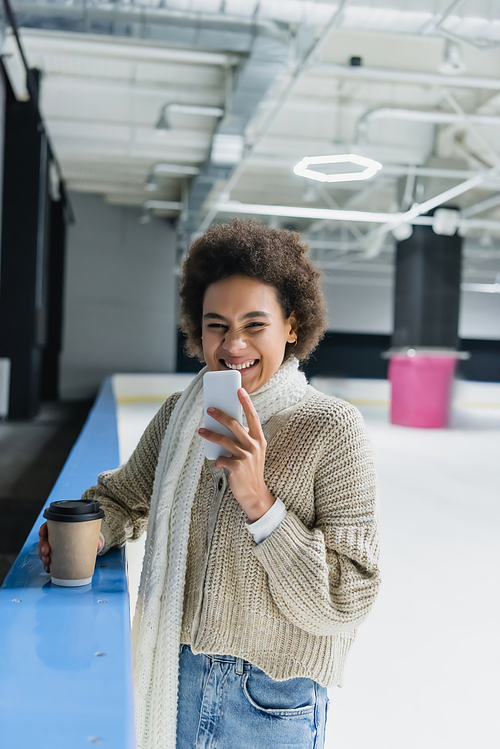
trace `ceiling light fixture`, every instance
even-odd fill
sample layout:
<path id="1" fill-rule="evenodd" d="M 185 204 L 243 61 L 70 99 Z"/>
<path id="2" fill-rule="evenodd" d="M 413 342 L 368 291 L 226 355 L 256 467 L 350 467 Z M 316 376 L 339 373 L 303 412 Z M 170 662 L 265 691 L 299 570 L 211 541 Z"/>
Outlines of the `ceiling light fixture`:
<path id="1" fill-rule="evenodd" d="M 382 164 L 374 160 L 354 154 L 339 154 L 333 155 L 310 157 L 303 158 L 294 168 L 294 174 L 322 182 L 336 182 L 365 180 L 371 178 L 376 172 L 382 168 Z M 328 174 L 309 168 L 313 166 L 332 164 L 338 163 L 350 163 L 365 167 L 362 171 Z"/>

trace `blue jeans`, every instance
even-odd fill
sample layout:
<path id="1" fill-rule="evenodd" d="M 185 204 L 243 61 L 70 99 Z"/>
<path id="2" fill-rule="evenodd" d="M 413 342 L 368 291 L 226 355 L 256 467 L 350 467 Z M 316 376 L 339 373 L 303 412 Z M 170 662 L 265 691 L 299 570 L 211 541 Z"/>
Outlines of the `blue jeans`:
<path id="1" fill-rule="evenodd" d="M 311 679 L 299 677 L 281 681 L 274 680 L 248 661 L 228 655 L 193 654 L 189 645 L 181 645 L 179 659 L 179 686 L 176 749 L 324 749 L 328 705 L 327 688 L 321 686 Z"/>

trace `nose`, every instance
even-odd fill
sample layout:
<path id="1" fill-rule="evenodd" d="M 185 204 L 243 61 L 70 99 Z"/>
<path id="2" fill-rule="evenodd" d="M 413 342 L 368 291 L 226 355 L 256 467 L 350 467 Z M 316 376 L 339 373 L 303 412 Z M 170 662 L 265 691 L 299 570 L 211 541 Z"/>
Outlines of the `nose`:
<path id="1" fill-rule="evenodd" d="M 229 355 L 235 356 L 245 350 L 247 345 L 243 331 L 227 331 L 221 346 Z"/>

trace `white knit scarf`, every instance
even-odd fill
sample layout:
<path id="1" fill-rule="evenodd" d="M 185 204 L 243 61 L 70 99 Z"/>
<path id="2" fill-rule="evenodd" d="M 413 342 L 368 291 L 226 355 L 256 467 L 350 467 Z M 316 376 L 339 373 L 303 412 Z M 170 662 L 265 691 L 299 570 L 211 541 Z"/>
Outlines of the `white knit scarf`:
<path id="1" fill-rule="evenodd" d="M 184 588 L 191 509 L 204 461 L 204 440 L 197 433 L 203 422 L 203 375 L 209 369 L 205 366 L 182 393 L 173 411 L 161 446 L 152 493 L 144 560 L 132 633 L 132 641 L 137 749 L 176 749 L 176 732 L 180 634 L 182 622 Z M 307 379 L 298 369 L 298 359 L 291 357 L 285 361 L 269 381 L 250 396 L 263 424 L 276 413 L 299 402 L 305 394 Z"/>

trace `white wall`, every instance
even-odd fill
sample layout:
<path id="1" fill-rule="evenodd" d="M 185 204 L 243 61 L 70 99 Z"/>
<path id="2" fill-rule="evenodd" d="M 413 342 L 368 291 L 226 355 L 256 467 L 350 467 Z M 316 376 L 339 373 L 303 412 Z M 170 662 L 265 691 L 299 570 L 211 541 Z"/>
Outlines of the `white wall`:
<path id="1" fill-rule="evenodd" d="M 175 237 L 173 229 L 166 221 L 155 218 L 148 224 L 139 224 L 140 209 L 112 206 L 104 203 L 99 195 L 71 193 L 70 197 L 77 223 L 69 227 L 65 276 L 64 331 L 61 365 L 61 398 L 68 400 L 93 396 L 105 375 L 120 372 L 170 372 L 175 370 L 176 327 L 175 316 L 176 285 L 173 271 L 175 258 Z"/>
<path id="2" fill-rule="evenodd" d="M 342 282 L 328 282 L 323 285 L 328 307 L 328 329 L 337 332 L 383 334 L 392 334 L 393 328 L 393 293 L 392 286 L 359 285 Z"/>
<path id="3" fill-rule="evenodd" d="M 328 308 L 329 329 L 338 332 L 385 334 L 393 334 L 393 286 L 356 285 L 345 283 L 330 283 L 324 285 Z M 461 293 L 459 324 L 459 336 L 463 338 L 500 340 L 500 294 L 465 291 Z"/>
<path id="4" fill-rule="evenodd" d="M 500 339 L 500 293 L 482 293 L 466 291 L 461 293 L 461 305 L 459 323 L 459 334 L 461 338 L 490 339 Z"/>

